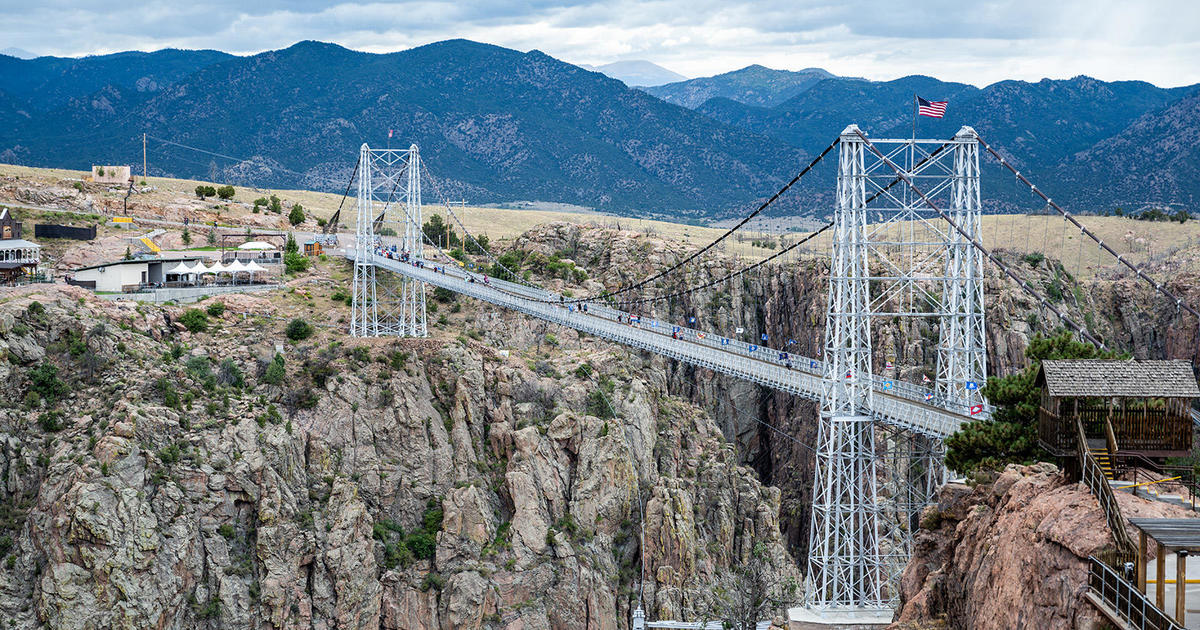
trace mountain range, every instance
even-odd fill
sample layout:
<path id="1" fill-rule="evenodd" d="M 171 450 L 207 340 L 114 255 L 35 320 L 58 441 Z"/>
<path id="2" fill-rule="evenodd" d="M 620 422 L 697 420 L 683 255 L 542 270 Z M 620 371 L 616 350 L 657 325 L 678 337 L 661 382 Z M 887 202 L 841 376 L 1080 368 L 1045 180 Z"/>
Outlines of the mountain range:
<path id="1" fill-rule="evenodd" d="M 823 70 L 784 71 L 755 66 L 720 75 L 641 89 L 535 51 L 523 52 L 462 40 L 451 40 L 395 53 L 368 54 L 314 41 L 246 57 L 205 50 L 122 53 L 74 59 L 0 57 L 0 162 L 87 169 L 92 163 L 139 163 L 143 132 L 151 138 L 151 174 L 204 178 L 261 186 L 344 190 L 361 143 L 384 146 L 390 128 L 399 147 L 415 141 L 438 184 L 433 196 L 464 197 L 475 203 L 533 200 L 571 203 L 615 212 L 703 220 L 740 214 L 773 192 L 852 121 L 875 137 L 911 135 L 913 95 L 950 101 L 945 119 L 919 119 L 920 136 L 949 137 L 962 125 L 970 125 L 1064 205 L 1079 210 L 1175 203 L 1194 209 L 1200 200 L 1200 179 L 1194 177 L 1200 146 L 1199 87 L 1163 88 L 1141 82 L 1106 82 L 1086 77 L 1035 82 L 1005 81 L 981 88 L 917 75 L 886 82 L 835 76 Z M 835 167 L 830 161 L 781 202 L 780 211 L 827 214 Z M 1029 208 L 1038 205 L 995 166 L 985 166 L 985 204 L 994 208 Z"/>

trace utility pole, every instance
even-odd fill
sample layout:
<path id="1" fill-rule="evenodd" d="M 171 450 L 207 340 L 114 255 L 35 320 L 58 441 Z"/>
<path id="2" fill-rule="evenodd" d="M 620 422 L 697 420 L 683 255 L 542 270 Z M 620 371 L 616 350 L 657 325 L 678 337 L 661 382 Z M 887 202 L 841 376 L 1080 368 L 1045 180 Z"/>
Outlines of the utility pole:
<path id="1" fill-rule="evenodd" d="M 146 138 L 146 133 L 143 133 L 143 181 L 145 181 L 148 175 L 147 166 Z"/>

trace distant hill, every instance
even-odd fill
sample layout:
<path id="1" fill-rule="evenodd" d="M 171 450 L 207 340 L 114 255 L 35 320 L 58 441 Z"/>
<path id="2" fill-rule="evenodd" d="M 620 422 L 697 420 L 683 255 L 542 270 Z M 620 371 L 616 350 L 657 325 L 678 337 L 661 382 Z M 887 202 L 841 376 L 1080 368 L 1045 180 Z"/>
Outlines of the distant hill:
<path id="1" fill-rule="evenodd" d="M 151 170 L 168 176 L 198 175 L 238 183 L 343 190 L 362 142 L 384 145 L 387 129 L 395 129 L 394 145 L 420 144 L 427 165 L 440 181 L 437 191 L 479 203 L 525 199 L 563 202 L 616 211 L 706 217 L 741 211 L 750 203 L 774 191 L 805 154 L 798 149 L 666 103 L 617 81 L 536 52 L 525 53 L 457 39 L 381 56 L 312 41 L 249 57 L 218 57 L 199 52 L 190 67 L 171 54 L 151 81 L 172 81 L 168 89 L 139 93 L 140 73 L 152 70 L 143 56 L 108 59 L 84 73 L 93 92 L 67 91 L 57 68 L 16 60 L 0 71 L 0 91 L 30 107 L 29 119 L 16 121 L 0 97 L 0 134 L 0 160 L 35 165 L 85 168 L 93 162 L 139 162 L 142 132 L 222 155 L 253 159 L 243 164 L 158 143 L 152 145 Z"/>
<path id="2" fill-rule="evenodd" d="M 621 81 L 631 87 L 654 86 L 686 80 L 686 77 L 649 61 L 641 60 L 630 60 L 610 63 L 598 66 L 581 65 L 586 69 L 600 72 L 610 77 Z"/>
<path id="3" fill-rule="evenodd" d="M 950 83 L 924 76 L 912 76 L 885 82 L 874 82 L 855 79 L 834 78 L 822 80 L 800 93 L 774 107 L 769 108 L 748 106 L 725 98 L 712 99 L 698 109 L 718 120 L 782 140 L 810 151 L 819 151 L 851 122 L 876 135 L 908 121 L 911 126 L 914 93 L 927 95 L 931 98 L 948 99 L 954 103 L 977 92 L 979 88 L 959 83 Z"/>
<path id="4" fill-rule="evenodd" d="M 14 57 L 21 59 L 32 59 L 37 57 L 38 55 L 27 50 L 15 47 L 8 47 L 0 50 L 0 55 L 4 55 Z"/>
<path id="5" fill-rule="evenodd" d="M 786 142 L 810 152 L 819 151 L 851 121 L 875 137 L 908 137 L 912 134 L 914 94 L 950 102 L 944 119 L 919 117 L 917 133 L 922 137 L 950 137 L 963 125 L 973 126 L 987 142 L 1036 179 L 1045 190 L 1054 190 L 1058 201 L 1077 210 L 1103 209 L 1138 199 L 1142 202 L 1195 204 L 1200 198 L 1200 181 L 1182 176 L 1190 169 L 1167 153 L 1152 160 L 1164 169 L 1155 175 L 1145 174 L 1138 161 L 1128 161 L 1124 193 L 1090 173 L 1103 172 L 1121 158 L 1113 147 L 1124 146 L 1133 138 L 1155 145 L 1154 133 L 1174 129 L 1177 138 L 1168 145 L 1179 147 L 1200 128 L 1200 118 L 1180 110 L 1163 111 L 1197 91 L 1197 86 L 1168 89 L 1137 81 L 1106 82 L 1083 76 L 1066 80 L 1002 81 L 981 89 L 922 76 L 914 76 L 883 82 L 830 78 L 773 107 L 757 107 L 719 96 L 703 103 L 698 110 L 717 120 Z M 985 201 L 998 208 L 1030 208 L 1039 202 L 1003 172 L 989 167 L 984 169 Z M 1068 187 L 1067 182 L 1090 182 L 1091 191 Z M 1096 163 L 1111 164 L 1096 172 Z"/>
<path id="6" fill-rule="evenodd" d="M 201 69 L 231 58 L 230 54 L 209 50 L 186 50 L 166 49 L 154 52 L 124 52 L 115 54 L 77 58 L 41 57 L 33 59 L 21 59 L 10 56 L 0 56 L 0 90 L 36 110 L 48 110 L 67 105 L 71 99 L 89 98 L 107 86 L 131 93 L 152 93 L 171 85 Z"/>
<path id="7" fill-rule="evenodd" d="M 797 71 L 775 70 L 759 65 L 752 65 L 742 69 L 714 76 L 694 79 L 645 88 L 647 92 L 668 102 L 694 109 L 713 98 L 723 98 L 747 105 L 761 107 L 773 107 L 808 89 L 822 80 L 835 77 L 830 73 L 817 67 Z"/>
<path id="8" fill-rule="evenodd" d="M 1139 117 L 1117 135 L 1105 139 L 1065 160 L 1060 169 L 1056 186 L 1094 205 L 1115 206 L 1130 210 L 1167 201 L 1175 202 L 1192 211 L 1200 207 L 1200 122 L 1200 94 L 1194 93 L 1166 107 Z"/>
<path id="9" fill-rule="evenodd" d="M 1087 77 L 1033 82 L 1004 81 L 981 88 L 917 75 L 884 82 L 835 76 L 816 68 L 793 73 L 752 66 L 731 73 L 641 89 L 534 51 L 526 53 L 459 39 L 388 54 L 369 54 L 311 41 L 245 58 L 214 51 L 130 52 L 76 59 L 0 57 L 0 162 L 87 169 L 93 163 L 140 163 L 142 133 L 203 150 L 195 151 L 152 140 L 149 162 L 153 173 L 271 187 L 300 187 L 339 192 L 345 188 L 360 144 L 385 145 L 387 129 L 395 129 L 394 146 L 417 142 L 439 185 L 427 195 L 463 197 L 477 204 L 526 200 L 574 204 L 613 212 L 701 220 L 738 215 L 772 192 L 852 122 L 874 137 L 908 137 L 912 132 L 913 94 L 950 101 L 945 119 L 920 118 L 918 135 L 949 138 L 961 125 L 970 125 L 1063 204 L 1078 211 L 1169 202 L 1200 211 L 1199 86 L 1166 89 L 1138 81 L 1106 82 Z M 782 211 L 827 214 L 837 165 L 828 161 L 777 207 Z M 1041 204 L 994 165 L 985 166 L 984 199 L 991 208 L 1033 208 Z"/>

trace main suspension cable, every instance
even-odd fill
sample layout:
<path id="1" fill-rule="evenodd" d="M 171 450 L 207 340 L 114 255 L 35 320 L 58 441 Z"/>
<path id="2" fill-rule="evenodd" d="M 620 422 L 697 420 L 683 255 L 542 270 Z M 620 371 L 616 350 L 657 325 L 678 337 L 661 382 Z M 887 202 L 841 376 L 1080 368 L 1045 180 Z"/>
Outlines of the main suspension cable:
<path id="1" fill-rule="evenodd" d="M 681 297 L 692 293 L 701 290 L 727 282 L 749 272 L 753 271 L 777 258 L 782 256 L 821 234 L 833 226 L 833 223 L 828 223 L 817 230 L 769 257 L 718 279 L 669 294 L 631 300 L 620 300 L 612 303 L 623 306 L 649 303 Z"/>
<path id="2" fill-rule="evenodd" d="M 1155 281 L 1145 274 L 1141 268 L 1123 257 L 1096 235 L 1086 228 L 1075 216 L 1061 207 L 1020 172 L 981 137 L 979 137 L 980 144 L 1005 167 L 1009 170 L 1034 193 L 1043 199 L 1046 204 L 1080 229 L 1081 233 L 1086 235 L 1115 257 L 1117 261 L 1134 272 L 1137 276 L 1154 287 L 1159 292 L 1174 302 L 1177 308 L 1181 308 L 1196 316 L 1200 322 L 1200 311 L 1185 303 L 1163 285 Z"/>
<path id="3" fill-rule="evenodd" d="M 839 144 L 840 138 L 831 143 L 798 174 L 767 200 L 761 204 L 756 209 L 719 237 L 674 265 L 654 274 L 647 278 L 640 281 L 612 291 L 606 291 L 600 294 L 565 300 L 564 303 L 575 303 L 588 302 L 606 299 L 637 289 L 663 277 L 682 267 L 722 242 L 767 208 L 812 170 L 818 164 Z"/>

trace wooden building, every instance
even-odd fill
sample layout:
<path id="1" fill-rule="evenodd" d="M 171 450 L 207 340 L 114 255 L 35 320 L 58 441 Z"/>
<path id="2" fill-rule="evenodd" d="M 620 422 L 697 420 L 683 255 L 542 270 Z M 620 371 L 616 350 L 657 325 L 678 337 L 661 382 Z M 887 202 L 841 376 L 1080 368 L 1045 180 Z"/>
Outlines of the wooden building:
<path id="1" fill-rule="evenodd" d="M 1189 454 L 1193 444 L 1193 424 L 1190 413 L 1192 403 L 1200 394 L 1190 363 L 1180 360 L 1135 361 L 1131 360 L 1048 360 L 1042 362 L 1036 381 L 1042 390 L 1038 413 L 1038 432 L 1040 445 L 1056 457 L 1074 459 L 1077 455 L 1077 423 L 1081 424 L 1090 450 L 1102 450 L 1115 458 L 1120 452 L 1156 460 Z"/>

